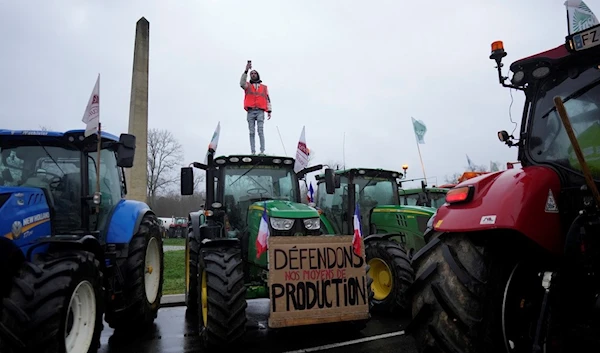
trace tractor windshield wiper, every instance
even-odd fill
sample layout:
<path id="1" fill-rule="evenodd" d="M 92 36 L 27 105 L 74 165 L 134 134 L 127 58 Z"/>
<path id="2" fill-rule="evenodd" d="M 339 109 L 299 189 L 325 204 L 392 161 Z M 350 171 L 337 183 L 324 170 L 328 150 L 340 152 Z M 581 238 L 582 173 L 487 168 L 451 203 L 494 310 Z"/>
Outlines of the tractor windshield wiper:
<path id="1" fill-rule="evenodd" d="M 588 92 L 588 91 L 597 86 L 600 84 L 600 79 L 597 79 L 591 83 L 579 89 L 572 93 L 564 99 L 563 100 L 563 104 L 572 99 L 577 98 Z M 544 119 L 545 118 L 554 111 L 556 110 L 556 106 L 553 105 L 545 114 L 540 117 L 540 119 Z"/>
<path id="2" fill-rule="evenodd" d="M 359 194 L 364 191 L 365 188 L 371 184 L 371 182 L 381 174 L 381 170 L 380 172 L 376 172 L 378 173 L 370 179 L 365 186 L 364 186 L 359 190 Z"/>
<path id="3" fill-rule="evenodd" d="M 36 141 L 41 148 L 42 146 L 42 148 L 46 154 L 52 161 L 57 167 L 61 172 L 64 176 L 66 174 L 62 169 L 55 159 L 54 159 L 45 147 L 38 141 Z"/>
<path id="4" fill-rule="evenodd" d="M 231 182 L 229 186 L 232 186 L 234 184 L 251 171 L 257 166 L 262 163 L 259 161 L 250 168 L 245 172 L 238 177 L 237 179 L 232 182 Z"/>

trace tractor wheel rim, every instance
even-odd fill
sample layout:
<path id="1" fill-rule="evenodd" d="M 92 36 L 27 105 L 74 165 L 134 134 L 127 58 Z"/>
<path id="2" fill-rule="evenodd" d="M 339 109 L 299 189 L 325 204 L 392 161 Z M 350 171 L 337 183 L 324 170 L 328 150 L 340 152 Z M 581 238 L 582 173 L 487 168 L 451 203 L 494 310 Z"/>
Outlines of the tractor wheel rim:
<path id="1" fill-rule="evenodd" d="M 368 275 L 373 279 L 371 287 L 373 292 L 373 296 L 375 300 L 383 300 L 387 298 L 390 294 L 392 290 L 393 286 L 393 281 L 392 272 L 390 268 L 387 263 L 383 260 L 379 258 L 374 258 L 368 261 L 370 268 Z"/>
<path id="2" fill-rule="evenodd" d="M 160 257 L 158 245 L 158 241 L 153 237 L 151 237 L 147 245 L 145 257 L 145 272 L 144 276 L 145 292 L 148 303 L 153 304 L 157 298 L 160 284 Z"/>
<path id="3" fill-rule="evenodd" d="M 201 295 L 202 315 L 203 323 L 204 327 L 207 327 L 208 313 L 208 300 L 207 295 L 208 291 L 207 284 L 207 275 L 205 269 L 202 273 L 201 286 L 201 291 L 202 291 Z"/>
<path id="4" fill-rule="evenodd" d="M 66 314 L 64 336 L 66 352 L 87 352 L 91 346 L 94 334 L 96 322 L 96 299 L 94 289 L 90 282 L 86 280 L 79 283 L 73 292 L 71 296 Z"/>

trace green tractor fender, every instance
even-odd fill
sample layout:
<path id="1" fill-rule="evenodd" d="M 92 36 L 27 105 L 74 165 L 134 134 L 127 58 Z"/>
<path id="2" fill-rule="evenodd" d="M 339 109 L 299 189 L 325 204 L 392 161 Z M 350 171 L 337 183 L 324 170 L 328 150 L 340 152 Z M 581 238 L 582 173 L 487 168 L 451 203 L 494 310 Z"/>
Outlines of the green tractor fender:
<path id="1" fill-rule="evenodd" d="M 404 237 L 404 235 L 400 233 L 379 233 L 375 234 L 372 234 L 367 236 L 363 240 L 365 244 L 371 241 L 376 240 L 387 240 L 393 237 Z"/>

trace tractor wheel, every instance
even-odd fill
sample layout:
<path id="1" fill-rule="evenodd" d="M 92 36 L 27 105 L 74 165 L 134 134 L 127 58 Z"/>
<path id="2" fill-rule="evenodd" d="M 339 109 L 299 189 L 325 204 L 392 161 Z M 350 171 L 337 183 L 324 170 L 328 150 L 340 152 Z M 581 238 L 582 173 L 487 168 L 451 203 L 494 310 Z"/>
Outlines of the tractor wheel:
<path id="1" fill-rule="evenodd" d="M 393 241 L 385 240 L 373 240 L 365 243 L 365 250 L 367 262 L 370 266 L 369 275 L 373 280 L 372 286 L 373 294 L 373 312 L 387 313 L 406 312 L 410 310 L 410 305 L 407 293 L 414 279 L 414 272 L 407 254 L 401 244 Z"/>
<path id="2" fill-rule="evenodd" d="M 104 312 L 102 275 L 99 262 L 92 253 L 84 251 L 71 251 L 45 254 L 40 261 L 24 263 L 19 275 L 13 282 L 13 287 L 8 297 L 3 300 L 0 322 L 3 328 L 0 340 L 0 351 L 4 353 L 29 352 L 43 353 L 58 352 L 62 353 L 79 352 L 97 352 L 100 344 L 100 337 L 103 327 L 102 317 Z M 25 346 L 19 346 L 20 340 Z"/>
<path id="3" fill-rule="evenodd" d="M 157 315 L 162 295 L 164 268 L 163 244 L 160 234 L 156 217 L 152 215 L 144 215 L 139 229 L 130 242 L 128 257 L 124 265 L 125 287 L 126 302 L 130 304 L 125 310 L 117 311 L 109 307 L 105 318 L 110 327 L 116 330 L 144 329 L 152 324 Z"/>
<path id="4" fill-rule="evenodd" d="M 186 242 L 186 286 L 185 300 L 187 308 L 186 313 L 186 317 L 191 318 L 198 318 L 198 262 L 199 242 L 194 236 L 193 232 L 190 232 Z"/>
<path id="5" fill-rule="evenodd" d="M 413 335 L 420 352 L 462 352 L 466 353 L 485 352 L 532 352 L 530 339 L 535 332 L 525 332 L 531 329 L 535 330 L 543 293 L 540 280 L 537 276 L 537 270 L 532 266 L 517 265 L 517 255 L 508 256 L 498 244 L 484 244 L 485 238 L 479 234 L 479 240 L 462 233 L 434 233 L 428 244 L 416 254 L 413 260 L 417 276 L 412 290 L 413 298 L 412 311 L 413 319 L 407 330 Z"/>
<path id="6" fill-rule="evenodd" d="M 239 344 L 245 335 L 246 327 L 246 289 L 244 281 L 243 262 L 240 248 L 226 248 L 214 248 L 200 249 L 201 254 L 198 265 L 198 308 L 199 326 L 205 347 L 227 347 L 231 348 Z"/>

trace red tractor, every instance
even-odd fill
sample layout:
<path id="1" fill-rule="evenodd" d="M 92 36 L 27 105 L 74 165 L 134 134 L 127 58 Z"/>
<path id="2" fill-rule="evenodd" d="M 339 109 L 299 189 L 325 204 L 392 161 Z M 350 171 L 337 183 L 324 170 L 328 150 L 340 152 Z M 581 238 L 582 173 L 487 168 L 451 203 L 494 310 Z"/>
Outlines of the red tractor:
<path id="1" fill-rule="evenodd" d="M 412 259 L 416 275 L 413 287 L 412 321 L 407 330 L 413 335 L 420 352 L 567 352 L 600 351 L 600 198 L 597 186 L 600 174 L 600 24 L 566 37 L 566 44 L 514 62 L 510 67 L 513 74 L 510 84 L 502 74 L 502 58 L 506 55 L 502 42 L 493 42 L 491 57 L 496 62 L 500 83 L 505 87 L 524 91 L 525 100 L 518 141 L 504 130 L 497 133 L 500 141 L 518 149 L 518 158 L 522 167 L 478 176 L 461 182 L 447 193 L 446 203 L 430 218 L 425 236 L 427 243 Z"/>

